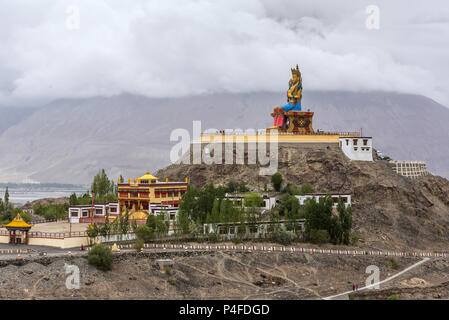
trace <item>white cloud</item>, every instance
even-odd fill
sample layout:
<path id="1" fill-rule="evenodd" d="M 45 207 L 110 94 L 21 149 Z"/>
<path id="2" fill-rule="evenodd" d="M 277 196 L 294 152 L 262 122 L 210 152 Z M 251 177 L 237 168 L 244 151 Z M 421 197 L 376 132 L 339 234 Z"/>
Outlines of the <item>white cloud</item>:
<path id="1" fill-rule="evenodd" d="M 305 90 L 317 89 L 366 90 L 388 90 L 424 94 L 449 106 L 449 95 L 445 86 L 449 67 L 446 62 L 449 51 L 449 13 L 444 1 L 422 2 L 416 1 L 375 1 L 380 9 L 380 30 L 367 30 L 365 25 L 367 1 L 271 1 L 256 0 L 244 1 L 151 1 L 137 0 L 125 2 L 117 0 L 79 1 L 4 1 L 0 1 L 0 9 L 4 17 L 0 21 L 0 104 L 27 104 L 59 98 L 118 94 L 124 91 L 157 97 L 185 95 L 219 91 L 285 90 L 290 68 L 298 63 L 303 73 Z M 80 8 L 80 30 L 70 30 L 66 27 L 67 9 L 71 4 Z"/>

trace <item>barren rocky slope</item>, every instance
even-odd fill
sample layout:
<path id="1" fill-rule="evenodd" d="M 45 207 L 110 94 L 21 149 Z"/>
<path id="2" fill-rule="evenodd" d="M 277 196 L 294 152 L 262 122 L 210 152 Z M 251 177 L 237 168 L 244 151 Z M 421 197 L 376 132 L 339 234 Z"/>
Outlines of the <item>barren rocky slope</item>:
<path id="1" fill-rule="evenodd" d="M 176 252 L 178 253 L 129 253 L 116 256 L 113 270 L 104 273 L 87 264 L 87 259 L 83 257 L 73 259 L 65 258 L 43 258 L 33 261 L 0 261 L 0 299 L 316 299 L 351 290 L 353 284 L 363 287 L 367 275 L 364 271 L 368 265 L 375 265 L 379 267 L 381 280 L 420 260 L 409 258 L 398 258 L 393 266 L 386 257 L 358 256 L 338 256 L 280 253 Z M 382 285 L 382 289 L 398 289 L 413 288 L 417 282 L 427 293 L 426 298 L 449 298 L 446 282 L 449 269 L 448 261 L 434 260 L 424 264 L 409 274 L 404 274 L 397 278 L 394 283 Z M 79 290 L 68 290 L 65 285 L 67 275 L 64 267 L 65 263 L 79 266 L 81 278 Z M 171 276 L 160 271 L 154 261 L 159 258 L 172 258 L 174 262 Z"/>
<path id="2" fill-rule="evenodd" d="M 428 176 L 413 180 L 399 175 L 390 169 L 387 162 L 376 158 L 374 162 L 351 161 L 336 147 L 317 146 L 291 145 L 279 145 L 279 164 L 278 171 L 284 176 L 284 181 L 296 184 L 311 183 L 317 192 L 330 192 L 351 193 L 353 205 L 353 230 L 368 247 L 381 248 L 447 250 L 449 242 L 449 181 L 439 176 Z M 258 165 L 205 165 L 173 164 L 158 172 L 157 176 L 180 181 L 189 176 L 191 183 L 200 186 L 212 181 L 216 184 L 223 184 L 232 179 L 243 182 L 252 188 L 262 190 L 265 182 L 269 182 L 270 176 L 260 176 Z"/>

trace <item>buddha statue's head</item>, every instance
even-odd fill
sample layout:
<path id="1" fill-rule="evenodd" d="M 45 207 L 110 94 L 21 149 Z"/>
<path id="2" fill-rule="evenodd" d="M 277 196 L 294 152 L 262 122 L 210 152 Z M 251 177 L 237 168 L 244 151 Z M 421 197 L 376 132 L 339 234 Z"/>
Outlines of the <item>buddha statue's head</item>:
<path id="1" fill-rule="evenodd" d="M 293 83 L 296 83 L 301 81 L 301 73 L 300 73 L 298 65 L 297 64 L 295 69 L 291 69 L 292 75 L 292 79 Z"/>

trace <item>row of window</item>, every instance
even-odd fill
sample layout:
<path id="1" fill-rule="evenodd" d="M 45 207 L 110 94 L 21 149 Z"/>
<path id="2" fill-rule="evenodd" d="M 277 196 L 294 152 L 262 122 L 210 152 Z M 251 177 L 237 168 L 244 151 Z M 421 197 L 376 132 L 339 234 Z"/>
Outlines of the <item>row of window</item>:
<path id="1" fill-rule="evenodd" d="M 358 145 L 358 139 L 353 139 L 353 145 L 356 146 Z M 368 139 L 363 139 L 363 145 L 366 146 L 368 145 Z M 344 140 L 346 141 L 346 144 L 348 147 L 349 143 L 349 139 Z"/>
<path id="2" fill-rule="evenodd" d="M 158 198 L 165 198 L 180 197 L 187 191 L 175 191 L 173 192 L 155 192 L 155 197 Z M 122 192 L 118 195 L 122 198 L 129 198 L 127 197 L 136 198 L 150 198 L 149 193 L 126 193 Z"/>
<path id="3" fill-rule="evenodd" d="M 180 197 L 187 191 L 178 191 L 174 192 L 155 192 L 155 197 L 158 198 L 169 198 L 176 197 Z"/>
<path id="4" fill-rule="evenodd" d="M 370 151 L 370 149 L 368 146 L 367 148 L 361 147 L 361 151 Z M 357 151 L 358 149 L 358 147 L 354 147 L 354 151 Z"/>

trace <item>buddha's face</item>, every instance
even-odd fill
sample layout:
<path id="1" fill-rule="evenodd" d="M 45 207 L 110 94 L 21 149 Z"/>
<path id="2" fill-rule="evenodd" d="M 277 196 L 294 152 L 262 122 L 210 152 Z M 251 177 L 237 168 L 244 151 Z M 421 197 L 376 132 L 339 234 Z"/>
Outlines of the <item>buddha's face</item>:
<path id="1" fill-rule="evenodd" d="M 293 83 L 299 82 L 297 81 L 299 80 L 298 77 L 296 73 L 293 73 L 292 76 Z"/>

